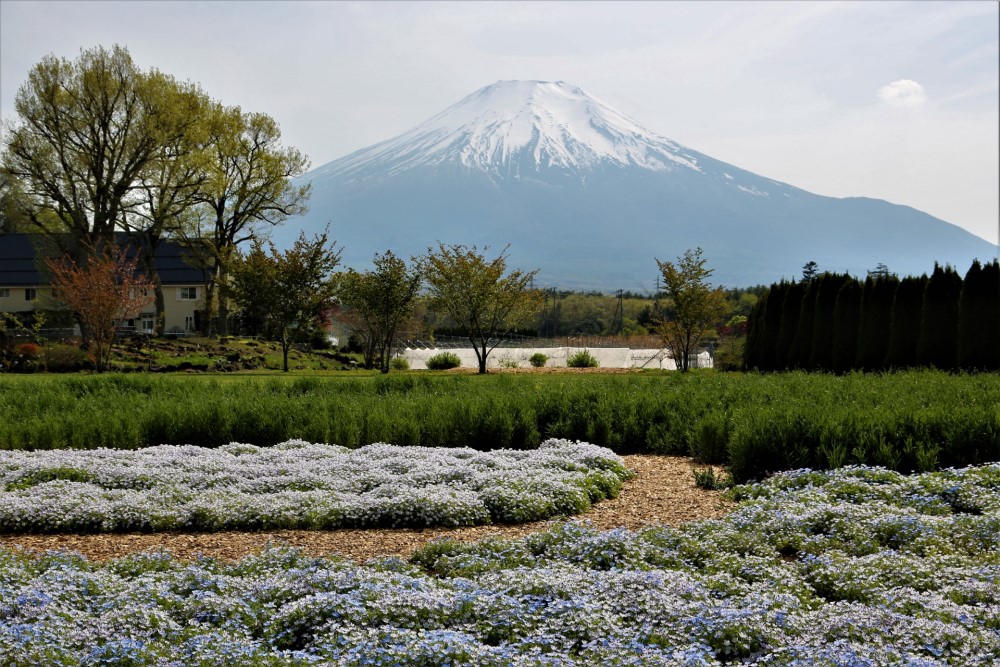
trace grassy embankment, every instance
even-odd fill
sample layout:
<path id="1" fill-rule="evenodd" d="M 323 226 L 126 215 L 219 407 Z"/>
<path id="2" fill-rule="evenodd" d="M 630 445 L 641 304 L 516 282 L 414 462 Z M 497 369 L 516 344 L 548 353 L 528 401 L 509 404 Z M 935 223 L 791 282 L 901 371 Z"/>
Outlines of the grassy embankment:
<path id="1" fill-rule="evenodd" d="M 279 343 L 236 337 L 207 338 L 203 337 L 167 338 L 134 338 L 117 340 L 112 350 L 111 369 L 118 372 L 220 372 L 263 373 L 281 371 L 283 364 L 283 355 Z M 70 373 L 93 369 L 93 361 L 88 353 L 73 344 L 44 341 L 42 345 L 18 345 L 11 348 L 6 361 L 14 372 L 35 372 Z M 361 360 L 361 355 L 340 353 L 337 349 L 318 349 L 296 346 L 289 353 L 290 370 L 306 372 L 337 371 L 356 366 Z M 0 368 L 4 365 L 4 356 L 0 350 Z"/>

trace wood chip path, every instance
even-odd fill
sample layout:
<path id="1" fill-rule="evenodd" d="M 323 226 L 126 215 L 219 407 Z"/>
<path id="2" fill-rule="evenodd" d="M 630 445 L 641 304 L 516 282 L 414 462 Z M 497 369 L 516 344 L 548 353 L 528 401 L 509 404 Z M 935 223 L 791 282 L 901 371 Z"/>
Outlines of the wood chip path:
<path id="1" fill-rule="evenodd" d="M 190 559 L 202 555 L 224 560 L 236 560 L 260 550 L 270 544 L 295 546 L 312 555 L 338 554 L 359 562 L 378 556 L 395 555 L 405 558 L 429 541 L 440 538 L 474 541 L 490 535 L 517 537 L 546 529 L 550 522 L 535 522 L 526 524 L 456 528 L 416 529 L 349 529 L 326 531 L 283 530 L 255 532 L 175 533 L 145 533 L 82 535 L 68 534 L 44 535 L 0 535 L 0 546 L 43 551 L 55 549 L 77 551 L 91 560 L 104 561 L 147 550 L 167 549 L 180 559 Z M 627 466 L 638 475 L 625 483 L 623 491 L 617 498 L 596 504 L 589 512 L 578 516 L 589 520 L 599 529 L 622 527 L 632 530 L 659 524 L 675 526 L 694 520 L 719 517 L 731 510 L 733 505 L 721 497 L 720 492 L 698 489 L 694 484 L 692 472 L 695 465 L 689 458 L 643 455 L 623 456 Z"/>

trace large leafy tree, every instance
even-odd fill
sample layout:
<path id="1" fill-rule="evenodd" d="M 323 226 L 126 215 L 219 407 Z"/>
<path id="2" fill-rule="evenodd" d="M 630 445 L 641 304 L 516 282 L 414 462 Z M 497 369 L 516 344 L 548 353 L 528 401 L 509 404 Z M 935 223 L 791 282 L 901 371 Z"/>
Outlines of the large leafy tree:
<path id="1" fill-rule="evenodd" d="M 31 218 L 33 207 L 31 201 L 25 192 L 21 182 L 9 173 L 0 170 L 0 235 L 7 233 L 30 233 L 34 228 Z"/>
<path id="2" fill-rule="evenodd" d="M 281 223 L 289 217 L 306 212 L 310 186 L 292 184 L 291 179 L 305 172 L 309 164 L 307 158 L 296 149 L 282 146 L 280 129 L 276 121 L 266 114 L 245 112 L 238 108 L 214 104 L 208 126 L 207 142 L 210 147 L 205 183 L 198 190 L 198 199 L 202 206 L 200 222 L 193 231 L 195 243 L 207 256 L 211 270 L 205 305 L 206 316 L 218 308 L 217 331 L 226 334 L 229 307 L 226 293 L 219 288 L 226 285 L 231 263 L 240 244 L 265 238 L 268 228 Z M 211 333 L 212 317 L 205 317 L 205 334 Z"/>
<path id="3" fill-rule="evenodd" d="M 165 317 L 165 301 L 161 281 L 153 258 L 163 238 L 189 236 L 201 197 L 201 189 L 208 179 L 209 155 L 207 127 L 211 105 L 209 98 L 195 86 L 185 85 L 178 99 L 186 114 L 195 120 L 183 135 L 172 137 L 158 148 L 139 175 L 124 216 L 124 225 L 135 240 L 140 252 L 140 262 L 153 283 L 155 299 L 155 329 L 158 336 L 163 334 Z"/>
<path id="4" fill-rule="evenodd" d="M 408 268 L 405 262 L 387 250 L 384 254 L 374 256 L 374 270 L 361 273 L 352 269 L 341 276 L 339 295 L 341 303 L 350 308 L 354 317 L 356 329 L 364 342 L 365 367 L 373 367 L 376 361 L 382 373 L 388 373 L 393 340 L 400 325 L 412 314 L 415 300 L 421 284 L 421 277 L 415 269 Z"/>
<path id="5" fill-rule="evenodd" d="M 98 250 L 86 248 L 85 260 L 79 263 L 67 254 L 60 260 L 46 260 L 46 264 L 52 275 L 51 283 L 55 296 L 72 311 L 87 334 L 89 344 L 93 346 L 95 365 L 98 372 L 105 370 L 108 365 L 117 327 L 125 320 L 135 318 L 151 300 L 152 283 L 137 269 L 138 261 L 135 256 L 130 257 L 127 249 L 111 243 Z"/>
<path id="6" fill-rule="evenodd" d="M 110 245 L 142 171 L 161 147 L 179 138 L 196 120 L 184 105 L 185 90 L 170 77 L 154 70 L 144 72 L 137 69 L 125 47 L 115 46 L 109 50 L 101 47 L 83 51 L 74 62 L 48 55 L 34 67 L 14 98 L 17 117 L 4 135 L 3 172 L 14 178 L 31 204 L 25 213 L 35 229 L 55 237 L 78 264 L 87 261 L 88 249 Z"/>
<path id="7" fill-rule="evenodd" d="M 660 333 L 679 369 L 683 371 L 689 370 L 689 359 L 697 350 L 700 342 L 706 334 L 726 313 L 727 303 L 722 288 L 714 288 L 707 282 L 713 271 L 706 267 L 706 260 L 702 256 L 702 248 L 684 251 L 677 259 L 677 263 L 656 261 L 662 274 L 664 291 L 671 301 L 667 308 L 666 317 L 660 326 Z"/>
<path id="8" fill-rule="evenodd" d="M 490 260 L 474 246 L 454 245 L 447 246 L 439 242 L 437 250 L 430 246 L 426 254 L 416 259 L 417 265 L 428 286 L 430 308 L 448 316 L 466 335 L 476 352 L 479 374 L 487 373 L 487 357 L 500 341 L 501 336 L 514 330 L 535 314 L 542 301 L 542 293 L 531 286 L 537 271 L 507 270 L 507 248 Z"/>
<path id="9" fill-rule="evenodd" d="M 229 265 L 232 280 L 227 287 L 227 291 L 250 319 L 259 323 L 270 337 L 280 342 L 283 354 L 283 370 L 288 372 L 288 354 L 293 341 L 306 339 L 315 329 L 317 324 L 333 306 L 335 291 L 334 269 L 339 263 L 341 251 L 334 249 L 335 243 L 328 246 L 328 233 L 324 232 L 310 240 L 302 233 L 291 249 L 280 252 L 269 242 L 269 252 L 265 251 L 263 241 L 257 240 L 246 255 L 236 254 Z"/>

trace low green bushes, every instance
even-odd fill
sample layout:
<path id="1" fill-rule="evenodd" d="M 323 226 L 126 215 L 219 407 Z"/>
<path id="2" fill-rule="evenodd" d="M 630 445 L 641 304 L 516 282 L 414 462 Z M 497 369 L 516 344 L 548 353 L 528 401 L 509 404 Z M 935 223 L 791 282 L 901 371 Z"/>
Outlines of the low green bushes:
<path id="1" fill-rule="evenodd" d="M 426 367 L 430 370 L 447 370 L 461 366 L 461 361 L 457 354 L 450 352 L 442 352 L 429 357 L 426 361 Z"/>
<path id="2" fill-rule="evenodd" d="M 567 360 L 567 366 L 574 368 L 595 368 L 600 366 L 598 361 L 589 350 L 583 349 L 569 356 Z"/>
<path id="3" fill-rule="evenodd" d="M 92 366 L 87 353 L 75 345 L 52 344 L 47 347 L 44 354 L 47 370 L 54 373 L 68 373 L 80 371 Z"/>
<path id="4" fill-rule="evenodd" d="M 993 374 L 953 375 L 929 370 L 880 375 L 661 373 L 562 375 L 391 374 L 383 376 L 315 376 L 295 378 L 201 377 L 126 375 L 59 377 L 33 375 L 0 377 L 0 449 L 135 448 L 163 444 L 214 446 L 236 441 L 265 446 L 293 438 L 357 447 L 374 442 L 427 446 L 531 449 L 547 438 L 582 440 L 625 454 L 640 452 L 694 456 L 703 464 L 725 464 L 738 483 L 790 468 L 832 468 L 855 464 L 881 465 L 904 472 L 956 467 L 1000 460 L 1000 376 Z"/>

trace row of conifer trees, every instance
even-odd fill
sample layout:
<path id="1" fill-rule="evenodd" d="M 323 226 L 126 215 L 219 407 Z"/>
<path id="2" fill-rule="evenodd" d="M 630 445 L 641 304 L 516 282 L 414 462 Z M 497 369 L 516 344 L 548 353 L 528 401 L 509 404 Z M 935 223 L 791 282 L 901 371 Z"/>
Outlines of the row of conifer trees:
<path id="1" fill-rule="evenodd" d="M 876 371 L 917 367 L 932 367 L 943 370 L 1000 371 L 1000 263 L 996 259 L 984 265 L 975 260 L 963 279 L 952 267 L 936 265 L 931 276 L 897 278 L 887 272 L 868 276 L 863 282 L 847 274 L 824 273 L 807 280 L 773 284 L 755 305 L 749 317 L 744 359 L 746 369 L 773 371 L 798 369 L 844 373 L 853 370 Z"/>

